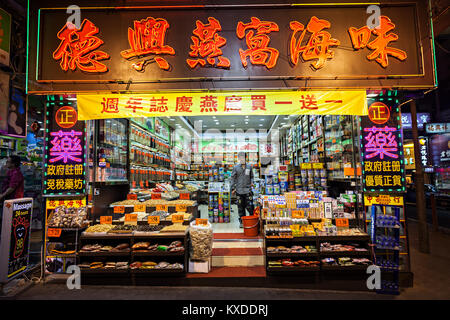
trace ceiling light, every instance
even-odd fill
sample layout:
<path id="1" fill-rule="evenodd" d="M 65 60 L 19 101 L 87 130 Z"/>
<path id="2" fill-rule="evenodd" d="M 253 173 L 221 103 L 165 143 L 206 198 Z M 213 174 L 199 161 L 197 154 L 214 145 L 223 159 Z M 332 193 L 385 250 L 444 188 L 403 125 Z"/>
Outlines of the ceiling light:
<path id="1" fill-rule="evenodd" d="M 280 123 L 280 125 L 285 125 L 287 123 Z"/>
<path id="2" fill-rule="evenodd" d="M 231 127 L 234 127 L 236 125 L 232 124 Z"/>
<path id="3" fill-rule="evenodd" d="M 174 118 L 170 118 L 169 117 L 170 121 L 175 121 L 175 119 Z"/>
<path id="4" fill-rule="evenodd" d="M 216 119 L 216 116 L 211 117 L 214 119 Z"/>
<path id="5" fill-rule="evenodd" d="M 264 121 L 266 119 L 260 119 L 260 121 Z"/>
<path id="6" fill-rule="evenodd" d="M 264 125 L 263 124 L 259 124 L 260 127 Z"/>

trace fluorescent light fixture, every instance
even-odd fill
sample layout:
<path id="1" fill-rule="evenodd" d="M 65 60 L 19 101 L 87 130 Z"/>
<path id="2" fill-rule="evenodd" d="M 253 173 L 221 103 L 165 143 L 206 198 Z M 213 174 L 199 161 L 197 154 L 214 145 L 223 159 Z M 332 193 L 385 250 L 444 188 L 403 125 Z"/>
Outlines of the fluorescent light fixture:
<path id="1" fill-rule="evenodd" d="M 216 116 L 211 117 L 214 119 L 216 119 Z"/>
<path id="2" fill-rule="evenodd" d="M 265 119 L 260 119 L 260 121 L 265 121 Z"/>
<path id="3" fill-rule="evenodd" d="M 259 124 L 260 127 L 264 125 L 263 124 Z"/>

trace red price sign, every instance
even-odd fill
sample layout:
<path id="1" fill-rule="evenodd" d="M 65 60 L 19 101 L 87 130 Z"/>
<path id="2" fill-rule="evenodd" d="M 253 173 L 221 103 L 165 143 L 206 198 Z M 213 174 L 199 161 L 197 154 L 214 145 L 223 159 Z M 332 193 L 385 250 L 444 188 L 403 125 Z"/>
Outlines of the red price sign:
<path id="1" fill-rule="evenodd" d="M 134 211 L 137 212 L 145 212 L 146 210 L 146 206 L 143 204 L 139 204 L 141 205 L 134 205 Z"/>
<path id="2" fill-rule="evenodd" d="M 61 235 L 62 229 L 60 228 L 48 228 L 48 229 L 47 233 L 48 237 L 60 237 Z"/>
<path id="3" fill-rule="evenodd" d="M 346 218 L 336 218 L 336 222 L 335 220 L 336 227 L 347 227 L 348 229 L 349 225 L 349 220 Z"/>
<path id="4" fill-rule="evenodd" d="M 123 214 L 125 211 L 125 207 L 123 206 L 114 206 L 113 208 L 113 212 L 116 213 L 118 213 Z"/>
<path id="5" fill-rule="evenodd" d="M 190 198 L 190 197 L 189 193 L 180 193 L 180 199 L 183 200 L 189 200 Z"/>
<path id="6" fill-rule="evenodd" d="M 304 218 L 304 211 L 302 210 L 292 210 L 292 218 Z"/>
<path id="7" fill-rule="evenodd" d="M 176 207 L 176 211 L 179 212 L 186 212 L 187 210 L 187 205 L 179 204 L 174 207 Z"/>
<path id="8" fill-rule="evenodd" d="M 160 216 L 148 216 L 148 224 L 151 225 L 158 225 L 160 222 Z"/>
<path id="9" fill-rule="evenodd" d="M 137 195 L 135 194 L 128 194 L 127 196 L 127 200 L 137 200 Z"/>
<path id="10" fill-rule="evenodd" d="M 151 199 L 161 199 L 161 193 L 152 193 L 151 195 Z"/>
<path id="11" fill-rule="evenodd" d="M 168 205 L 156 205 L 156 211 L 168 211 Z"/>
<path id="12" fill-rule="evenodd" d="M 137 224 L 137 214 L 125 214 L 125 224 Z"/>
<path id="13" fill-rule="evenodd" d="M 208 219 L 201 219 L 197 218 L 196 221 L 196 225 L 200 225 L 207 226 L 208 224 Z"/>
<path id="14" fill-rule="evenodd" d="M 172 217 L 172 223 L 183 223 L 184 221 L 184 215 L 182 214 L 173 214 Z"/>
<path id="15" fill-rule="evenodd" d="M 112 216 L 101 216 L 100 219 L 100 224 L 112 224 Z"/>

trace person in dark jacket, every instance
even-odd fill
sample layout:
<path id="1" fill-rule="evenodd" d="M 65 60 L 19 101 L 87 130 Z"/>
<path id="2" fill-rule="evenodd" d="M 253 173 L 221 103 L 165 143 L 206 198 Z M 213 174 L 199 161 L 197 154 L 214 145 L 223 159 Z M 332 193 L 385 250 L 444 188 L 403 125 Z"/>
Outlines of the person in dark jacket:
<path id="1" fill-rule="evenodd" d="M 252 169 L 250 165 L 246 163 L 245 157 L 245 153 L 238 153 L 238 159 L 239 163 L 234 167 L 231 176 L 231 190 L 233 195 L 237 195 L 238 199 L 238 205 L 240 225 L 242 229 L 242 217 L 246 215 L 246 208 L 249 212 L 249 215 L 252 215 L 254 210 L 252 189 L 253 185 L 253 173 Z"/>

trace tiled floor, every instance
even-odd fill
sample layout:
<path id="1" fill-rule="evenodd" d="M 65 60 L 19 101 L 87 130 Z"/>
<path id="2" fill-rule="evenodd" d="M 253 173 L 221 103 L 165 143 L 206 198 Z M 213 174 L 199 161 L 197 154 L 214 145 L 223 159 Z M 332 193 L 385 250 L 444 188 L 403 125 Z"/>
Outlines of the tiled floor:
<path id="1" fill-rule="evenodd" d="M 231 216 L 230 214 L 231 219 L 230 223 L 213 223 L 213 231 L 216 233 L 243 233 L 243 229 L 239 227 L 238 212 L 237 205 L 232 205 Z M 206 205 L 201 205 L 199 206 L 200 214 L 201 218 L 207 219 L 208 217 L 208 206 Z"/>
<path id="2" fill-rule="evenodd" d="M 198 299 L 204 300 L 227 299 L 241 299 L 246 300 L 250 298 L 255 300 L 330 299 L 350 299 L 354 300 L 367 299 L 373 300 L 384 299 L 450 299 L 450 246 L 450 235 L 440 232 L 430 232 L 431 254 L 422 254 L 417 250 L 418 244 L 417 223 L 409 222 L 410 247 L 412 270 L 414 274 L 414 287 L 402 290 L 401 296 L 378 295 L 370 292 L 326 291 L 299 289 L 251 288 L 191 287 L 138 287 L 116 286 L 85 286 L 80 290 L 68 290 L 64 284 L 37 285 L 26 291 L 17 298 L 22 299 L 123 299 L 130 300 L 137 299 L 165 299 L 169 300 Z M 224 272 L 228 269 L 217 269 Z"/>

